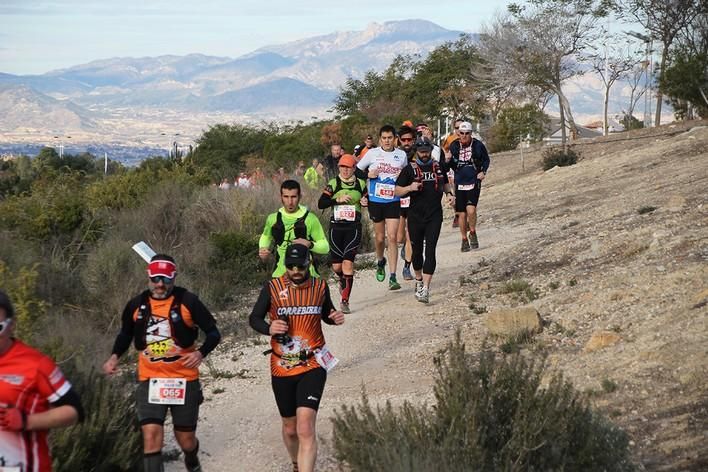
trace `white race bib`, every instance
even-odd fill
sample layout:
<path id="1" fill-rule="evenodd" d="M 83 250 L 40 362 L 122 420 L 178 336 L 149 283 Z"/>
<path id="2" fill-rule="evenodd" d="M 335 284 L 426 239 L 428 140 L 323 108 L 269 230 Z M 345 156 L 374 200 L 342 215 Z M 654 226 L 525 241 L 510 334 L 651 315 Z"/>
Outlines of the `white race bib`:
<path id="1" fill-rule="evenodd" d="M 328 372 L 336 366 L 339 361 L 329 350 L 326 345 L 321 348 L 314 351 L 316 359 L 320 366 L 324 368 Z"/>
<path id="2" fill-rule="evenodd" d="M 183 378 L 151 378 L 149 381 L 149 387 L 148 402 L 152 404 L 181 405 L 185 404 L 186 389 L 187 381 Z"/>
<path id="3" fill-rule="evenodd" d="M 475 184 L 468 184 L 466 185 L 458 185 L 458 190 L 465 191 L 473 190 L 475 188 Z"/>
<path id="4" fill-rule="evenodd" d="M 0 466 L 0 472 L 22 472 L 22 468 L 19 466 Z"/>
<path id="5" fill-rule="evenodd" d="M 375 182 L 374 195 L 380 199 L 392 200 L 394 197 L 395 184 L 387 184 L 380 182 Z"/>
<path id="6" fill-rule="evenodd" d="M 410 205 L 410 197 L 404 197 L 400 199 L 400 207 L 403 208 L 408 208 Z"/>
<path id="7" fill-rule="evenodd" d="M 353 205 L 334 205 L 334 219 L 337 221 L 356 221 L 356 207 Z"/>

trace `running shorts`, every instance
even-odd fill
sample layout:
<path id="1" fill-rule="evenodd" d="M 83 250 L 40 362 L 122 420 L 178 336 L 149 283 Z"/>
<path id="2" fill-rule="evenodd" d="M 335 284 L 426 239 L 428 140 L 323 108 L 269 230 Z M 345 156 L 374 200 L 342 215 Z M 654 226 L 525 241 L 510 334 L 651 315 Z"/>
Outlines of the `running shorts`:
<path id="1" fill-rule="evenodd" d="M 343 224 L 331 223 L 329 231 L 330 251 L 330 263 L 340 263 L 344 260 L 353 261 L 357 253 L 362 237 L 362 226 L 360 223 L 354 224 Z"/>
<path id="2" fill-rule="evenodd" d="M 480 196 L 481 186 L 481 182 L 477 181 L 473 190 L 460 190 L 456 188 L 455 195 L 455 212 L 465 212 L 467 206 L 471 205 L 476 207 Z"/>
<path id="3" fill-rule="evenodd" d="M 203 402 L 203 394 L 199 380 L 187 381 L 187 385 L 185 395 L 185 403 L 182 405 L 172 405 L 152 404 L 148 402 L 149 380 L 139 382 L 136 391 L 136 407 L 140 424 L 158 424 L 163 425 L 169 408 L 172 416 L 172 420 L 175 430 L 182 431 L 195 431 L 197 426 L 199 409 L 199 405 Z"/>
<path id="4" fill-rule="evenodd" d="M 368 206 L 369 218 L 375 223 L 383 221 L 386 219 L 398 219 L 400 216 L 400 203 L 396 201 L 389 203 L 385 203 L 369 202 Z"/>
<path id="5" fill-rule="evenodd" d="M 272 387 L 279 412 L 281 417 L 288 418 L 296 416 L 296 411 L 298 407 L 306 407 L 317 410 L 323 393 L 327 375 L 326 371 L 323 368 L 319 367 L 295 376 L 272 377 Z"/>

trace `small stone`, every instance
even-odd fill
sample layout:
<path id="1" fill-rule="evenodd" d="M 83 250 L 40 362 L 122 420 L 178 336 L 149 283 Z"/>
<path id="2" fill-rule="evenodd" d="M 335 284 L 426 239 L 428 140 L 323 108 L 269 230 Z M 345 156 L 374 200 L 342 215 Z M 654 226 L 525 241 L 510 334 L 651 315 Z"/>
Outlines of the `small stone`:
<path id="1" fill-rule="evenodd" d="M 591 352 L 602 349 L 609 346 L 613 345 L 619 342 L 621 338 L 617 333 L 610 331 L 600 331 L 592 334 L 590 340 L 586 344 L 584 348 L 584 352 Z"/>
<path id="2" fill-rule="evenodd" d="M 540 315 L 534 306 L 528 306 L 524 307 L 498 309 L 489 313 L 485 319 L 485 325 L 491 334 L 500 335 L 516 335 L 524 332 L 537 333 L 542 331 L 542 320 Z"/>

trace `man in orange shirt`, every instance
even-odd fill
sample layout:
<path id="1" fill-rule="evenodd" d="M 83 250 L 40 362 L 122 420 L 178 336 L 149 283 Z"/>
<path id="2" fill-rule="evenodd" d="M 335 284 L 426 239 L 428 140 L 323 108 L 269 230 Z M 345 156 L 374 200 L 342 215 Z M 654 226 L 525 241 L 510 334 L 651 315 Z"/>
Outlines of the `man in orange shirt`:
<path id="1" fill-rule="evenodd" d="M 0 291 L 0 471 L 47 472 L 52 471 L 52 461 L 47 440 L 48 430 L 59 427 L 70 426 L 83 418 L 83 411 L 78 394 L 73 389 L 53 360 L 18 340 L 12 337 L 15 324 L 14 310 L 10 300 L 4 292 Z"/>
<path id="2" fill-rule="evenodd" d="M 344 323 L 344 314 L 334 308 L 326 281 L 309 275 L 310 258 L 309 249 L 301 244 L 292 244 L 286 249 L 285 260 L 286 273 L 265 283 L 249 318 L 250 326 L 260 333 L 271 336 L 271 349 L 266 353 L 271 353 L 270 366 L 274 394 L 282 421 L 282 436 L 296 472 L 313 472 L 317 453 L 316 430 L 316 417 L 326 381 L 327 373 L 337 362 L 325 344 L 321 321 L 329 324 L 340 325 Z"/>
<path id="3" fill-rule="evenodd" d="M 164 470 L 162 452 L 164 433 L 164 423 L 168 408 L 171 412 L 175 438 L 185 454 L 185 469 L 192 472 L 201 471 L 198 455 L 199 445 L 196 435 L 199 407 L 203 399 L 199 377 L 199 366 L 204 358 L 218 345 L 221 337 L 213 317 L 197 296 L 180 287 L 175 286 L 176 266 L 174 259 L 168 255 L 158 254 L 153 256 L 148 266 L 148 289 L 129 301 L 123 312 L 121 330 L 116 338 L 111 356 L 103 365 L 104 372 L 109 375 L 116 373 L 120 356 L 133 344 L 139 352 L 138 367 L 138 386 L 136 392 L 136 406 L 143 436 L 144 472 L 160 472 Z M 197 350 L 196 344 L 199 328 L 207 335 L 203 343 Z"/>

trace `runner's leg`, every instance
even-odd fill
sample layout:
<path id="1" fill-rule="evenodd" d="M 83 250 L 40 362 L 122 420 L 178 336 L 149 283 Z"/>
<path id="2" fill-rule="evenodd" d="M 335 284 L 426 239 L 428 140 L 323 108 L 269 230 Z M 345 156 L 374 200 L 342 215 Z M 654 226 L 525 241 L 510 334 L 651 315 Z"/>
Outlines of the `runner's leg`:
<path id="1" fill-rule="evenodd" d="M 298 467 L 300 472 L 313 472 L 317 454 L 316 429 L 316 419 L 317 411 L 308 407 L 298 407 L 296 415 L 297 427 L 297 436 L 299 443 L 299 450 L 297 458 Z"/>
<path id="2" fill-rule="evenodd" d="M 298 454 L 299 444 L 297 432 L 297 426 L 296 416 L 291 417 L 281 417 L 282 421 L 282 435 L 285 446 L 292 461 L 294 463 L 298 462 Z"/>
<path id="3" fill-rule="evenodd" d="M 146 472 L 162 472 L 164 469 L 162 453 L 164 434 L 164 427 L 160 424 L 149 423 L 142 425 L 143 446 L 144 458 L 143 457 L 144 468 Z"/>
<path id="4" fill-rule="evenodd" d="M 398 253 L 398 248 L 396 244 L 396 240 L 399 222 L 399 218 L 387 218 L 385 221 L 385 228 L 389 243 L 387 249 L 389 265 L 389 273 L 393 274 L 394 278 L 397 271 Z"/>

